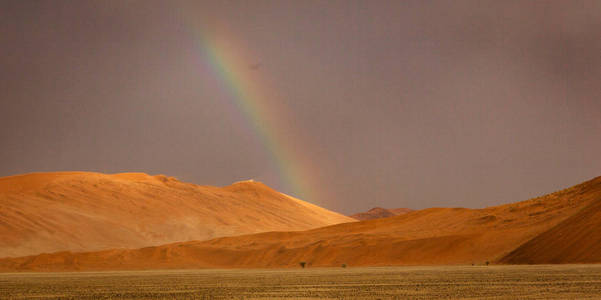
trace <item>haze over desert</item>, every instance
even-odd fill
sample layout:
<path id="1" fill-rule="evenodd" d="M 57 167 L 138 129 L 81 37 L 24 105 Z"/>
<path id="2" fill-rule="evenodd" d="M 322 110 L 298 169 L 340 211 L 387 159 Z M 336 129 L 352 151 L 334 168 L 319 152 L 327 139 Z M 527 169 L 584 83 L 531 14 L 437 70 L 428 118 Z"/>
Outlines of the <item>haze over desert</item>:
<path id="1" fill-rule="evenodd" d="M 482 0 L 380 1 L 358 0 L 305 1 L 113 0 L 0 0 L 0 299 L 597 299 L 601 296 L 601 1 L 593 0 Z"/>

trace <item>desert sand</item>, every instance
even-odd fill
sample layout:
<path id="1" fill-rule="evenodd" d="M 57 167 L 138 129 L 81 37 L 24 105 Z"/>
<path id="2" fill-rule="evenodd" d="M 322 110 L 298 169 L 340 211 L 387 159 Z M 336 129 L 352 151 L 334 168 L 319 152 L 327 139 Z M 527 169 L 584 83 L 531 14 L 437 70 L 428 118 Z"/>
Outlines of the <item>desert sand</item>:
<path id="1" fill-rule="evenodd" d="M 532 262 L 518 257 L 541 256 L 537 263 L 548 263 L 559 250 L 562 263 L 579 262 L 579 258 L 586 257 L 586 262 L 601 262 L 598 255 L 599 209 L 601 205 L 601 176 L 584 183 L 544 196 L 525 201 L 481 209 L 451 208 L 431 208 L 387 218 L 340 224 L 299 232 L 270 232 L 231 237 L 224 237 L 206 241 L 183 242 L 139 249 L 116 249 L 107 251 L 80 253 L 64 252 L 0 260 L 0 270 L 12 271 L 25 270 L 46 271 L 208 268 L 269 268 L 298 267 L 299 262 L 306 262 L 309 267 L 347 265 L 352 266 L 484 264 L 488 262 L 527 263 Z M 558 241 L 554 232 L 560 232 L 564 242 Z M 557 249 L 548 249 L 554 244 L 567 244 Z M 536 254 L 541 250 L 544 255 Z"/>
<path id="2" fill-rule="evenodd" d="M 574 263 L 601 263 L 601 195 L 597 194 L 597 199 L 572 216 L 519 247 L 501 260 L 502 263 L 515 264 L 551 264 Z"/>
<path id="3" fill-rule="evenodd" d="M 408 208 L 404 208 L 388 209 L 379 207 L 375 207 L 367 211 L 350 215 L 350 217 L 361 221 L 368 220 L 384 218 L 405 214 L 411 212 L 412 210 Z"/>
<path id="4" fill-rule="evenodd" d="M 190 240 L 204 240 L 212 238 L 278 230 L 283 231 L 305 230 L 355 220 L 278 192 L 259 182 L 243 181 L 224 187 L 200 186 L 179 181 L 174 178 L 160 175 L 152 176 L 140 173 L 130 173 L 110 175 L 81 172 L 62 172 L 58 173 L 40 173 L 0 178 L 0 257 L 31 255 L 45 252 L 68 251 L 90 251 L 117 248 L 137 248 Z"/>

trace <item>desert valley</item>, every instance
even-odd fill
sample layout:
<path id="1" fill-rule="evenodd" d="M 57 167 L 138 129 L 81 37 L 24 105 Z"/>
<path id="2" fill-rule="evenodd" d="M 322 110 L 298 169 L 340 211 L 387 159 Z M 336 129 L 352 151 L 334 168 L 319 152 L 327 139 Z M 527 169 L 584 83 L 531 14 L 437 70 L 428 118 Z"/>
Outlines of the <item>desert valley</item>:
<path id="1" fill-rule="evenodd" d="M 601 1 L 597 0 L 460 0 L 402 1 L 205 0 L 0 0 L 0 299 L 601 299 Z"/>
<path id="2" fill-rule="evenodd" d="M 202 186 L 181 182 L 174 178 L 134 173 L 109 175 L 96 173 L 75 172 L 20 175 L 0 179 L 0 232 L 2 237 L 0 271 L 72 271 L 225 268 L 298 268 L 301 261 L 310 267 L 424 265 L 543 264 L 601 263 L 601 177 L 534 199 L 481 209 L 451 208 L 430 208 L 377 219 L 359 221 L 277 192 L 261 183 L 251 181 L 239 182 L 222 188 Z"/>

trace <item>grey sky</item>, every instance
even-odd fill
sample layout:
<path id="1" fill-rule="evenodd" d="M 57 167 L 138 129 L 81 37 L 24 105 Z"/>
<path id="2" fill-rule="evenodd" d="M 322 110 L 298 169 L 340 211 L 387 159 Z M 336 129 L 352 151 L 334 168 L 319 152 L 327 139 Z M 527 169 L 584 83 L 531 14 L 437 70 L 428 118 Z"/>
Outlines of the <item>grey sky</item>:
<path id="1" fill-rule="evenodd" d="M 482 207 L 525 199 L 566 187 L 601 174 L 601 1 L 79 1 L 0 1 L 0 176 L 39 171 L 80 170 L 107 172 L 136 171 L 165 174 L 198 184 L 223 185 L 251 177 L 286 192 L 268 154 L 235 110 L 215 75 L 202 64 L 194 21 L 209 26 L 224 26 L 249 53 L 257 54 L 247 65 L 273 85 L 269 89 L 284 108 L 290 129 L 308 145 L 307 156 L 323 167 L 315 178 L 333 198 L 306 200 L 343 213 L 362 211 L 374 206 L 422 208 L 434 206 Z"/>

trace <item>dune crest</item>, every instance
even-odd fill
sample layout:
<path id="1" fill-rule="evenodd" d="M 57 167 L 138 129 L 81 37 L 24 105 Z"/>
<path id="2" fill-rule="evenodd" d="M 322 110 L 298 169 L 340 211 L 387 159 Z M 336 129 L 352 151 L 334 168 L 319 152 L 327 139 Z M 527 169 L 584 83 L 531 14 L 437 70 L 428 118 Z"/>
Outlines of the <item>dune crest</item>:
<path id="1" fill-rule="evenodd" d="M 19 256 L 58 251 L 90 251 L 117 248 L 136 248 L 190 240 L 205 240 L 211 238 L 278 230 L 283 231 L 305 230 L 354 220 L 350 218 L 280 193 L 259 182 L 253 181 L 243 181 L 224 187 L 202 186 L 181 182 L 174 178 L 162 175 L 151 176 L 143 173 L 124 173 L 110 175 L 86 172 L 57 172 L 53 173 L 37 173 L 0 178 L 0 257 Z"/>

